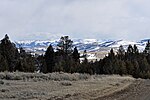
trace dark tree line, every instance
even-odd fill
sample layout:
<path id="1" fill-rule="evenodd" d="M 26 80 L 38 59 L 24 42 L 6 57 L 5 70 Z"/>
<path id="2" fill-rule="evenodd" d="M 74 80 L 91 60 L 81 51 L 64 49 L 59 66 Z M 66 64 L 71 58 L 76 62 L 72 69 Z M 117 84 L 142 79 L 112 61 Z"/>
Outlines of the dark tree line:
<path id="1" fill-rule="evenodd" d="M 15 44 L 10 41 L 8 35 L 6 34 L 4 38 L 1 40 L 0 45 L 0 71 L 8 71 L 12 72 L 17 70 L 19 71 L 30 72 L 34 72 L 35 69 L 34 58 L 31 54 L 24 52 L 26 51 L 21 48 L 19 48 L 19 51 L 16 47 Z"/>
<path id="2" fill-rule="evenodd" d="M 65 37 L 61 37 L 59 42 L 57 46 L 57 51 L 54 52 L 54 50 L 51 44 L 47 49 L 45 53 L 45 55 L 39 56 L 42 67 L 41 66 L 41 71 L 45 73 L 52 72 L 60 71 L 72 73 L 75 72 L 77 72 L 78 67 L 80 64 L 80 59 L 79 61 L 80 55 L 78 52 L 77 48 L 75 47 L 73 51 L 73 43 L 72 45 L 73 41 L 67 36 L 63 36 Z"/>
<path id="3" fill-rule="evenodd" d="M 15 44 L 10 41 L 8 36 L 6 34 L 5 37 L 1 40 L 0 45 L 0 71 L 8 71 L 12 72 L 18 70 L 18 71 L 27 72 L 33 72 L 37 70 L 44 73 L 59 72 L 61 71 L 71 73 L 77 72 L 79 73 L 100 74 L 114 74 L 127 75 L 131 75 L 136 78 L 150 78 L 150 44 L 149 40 L 143 52 L 141 52 L 140 53 L 136 45 L 133 45 L 135 46 L 129 45 L 126 51 L 122 45 L 121 45 L 116 53 L 112 48 L 110 51 L 107 56 L 106 56 L 102 59 L 98 61 L 93 62 L 89 62 L 86 55 L 86 49 L 84 52 L 82 58 L 84 59 L 81 63 L 80 58 L 81 57 L 76 47 L 73 47 L 73 41 L 67 36 L 61 37 L 59 42 L 57 46 L 57 50 L 54 50 L 52 45 L 49 45 L 44 55 L 40 55 L 37 57 L 34 56 L 29 53 L 26 52 L 22 47 L 18 48 L 16 48 Z"/>
<path id="4" fill-rule="evenodd" d="M 143 53 L 139 53 L 139 51 L 136 45 L 132 46 L 133 45 L 129 45 L 126 52 L 125 51 L 123 47 L 124 46 L 120 46 L 117 52 L 117 54 L 114 53 L 113 49 L 111 49 L 109 55 L 99 61 L 94 63 L 94 65 L 97 65 L 95 69 L 96 73 L 99 74 L 114 74 L 127 75 L 131 75 L 136 78 L 150 78 L 150 56 L 149 52 L 150 48 L 150 45 L 149 40 L 148 42 L 145 49 Z M 99 64 L 96 64 L 97 63 Z"/>

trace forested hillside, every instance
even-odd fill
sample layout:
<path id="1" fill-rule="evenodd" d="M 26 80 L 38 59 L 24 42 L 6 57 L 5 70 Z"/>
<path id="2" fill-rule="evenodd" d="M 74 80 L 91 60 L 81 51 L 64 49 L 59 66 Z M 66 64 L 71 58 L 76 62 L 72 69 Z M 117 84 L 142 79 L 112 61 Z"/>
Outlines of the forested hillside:
<path id="1" fill-rule="evenodd" d="M 131 75 L 134 77 L 139 78 L 137 77 L 146 78 L 150 78 L 150 43 L 148 40 L 144 51 L 143 52 L 139 52 L 138 47 L 135 45 L 129 45 L 126 51 L 122 45 L 121 45 L 118 50 L 115 54 L 112 48 L 109 53 L 109 54 L 102 59 L 98 61 L 92 62 L 87 61 L 87 56 L 86 49 L 81 57 L 80 55 L 77 48 L 73 46 L 73 41 L 67 36 L 65 36 L 61 37 L 57 45 L 57 50 L 54 50 L 52 45 L 49 45 L 44 55 L 33 55 L 28 52 L 26 52 L 20 45 L 18 49 L 13 42 L 12 43 L 9 39 L 8 35 L 6 34 L 4 38 L 1 40 L 0 45 L 0 71 L 7 71 L 11 72 L 15 71 L 28 72 L 34 72 L 36 71 L 44 73 L 59 72 L 64 71 L 62 72 L 73 73 L 79 73 L 100 74 L 114 74 L 127 75 Z M 80 58 L 84 59 L 81 63 Z"/>

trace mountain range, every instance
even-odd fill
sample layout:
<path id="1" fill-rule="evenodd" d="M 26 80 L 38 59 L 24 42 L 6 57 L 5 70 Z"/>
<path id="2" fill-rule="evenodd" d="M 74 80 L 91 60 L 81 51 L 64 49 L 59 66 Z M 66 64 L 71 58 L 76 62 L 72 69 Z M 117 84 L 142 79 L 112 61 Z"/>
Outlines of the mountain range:
<path id="1" fill-rule="evenodd" d="M 99 51 L 104 48 L 118 48 L 121 44 L 126 49 L 130 43 L 132 45 L 136 44 L 140 52 L 141 50 L 141 53 L 144 49 L 148 40 L 150 40 L 150 39 L 146 39 L 138 41 L 134 41 L 120 40 L 105 40 L 89 39 L 73 39 L 73 46 L 78 48 L 78 49 L 81 53 L 82 51 L 87 50 L 89 52 L 94 52 Z M 47 40 L 33 40 L 31 41 L 15 41 L 16 46 L 18 47 L 22 47 L 27 51 L 33 52 L 44 53 L 49 45 L 51 44 L 54 48 L 56 51 L 57 45 L 59 42 L 59 40 L 55 40 L 51 41 Z"/>

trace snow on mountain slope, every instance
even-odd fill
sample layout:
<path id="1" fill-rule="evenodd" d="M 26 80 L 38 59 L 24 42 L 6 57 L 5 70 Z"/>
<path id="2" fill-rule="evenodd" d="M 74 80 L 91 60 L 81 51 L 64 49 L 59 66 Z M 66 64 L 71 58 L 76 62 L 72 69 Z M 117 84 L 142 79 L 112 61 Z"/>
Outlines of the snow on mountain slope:
<path id="1" fill-rule="evenodd" d="M 73 39 L 73 45 L 77 47 L 79 51 L 85 51 L 83 50 L 92 51 L 98 51 L 102 48 L 117 48 L 121 45 L 123 45 L 125 49 L 127 48 L 129 44 L 133 45 L 136 44 L 139 50 L 142 51 L 143 51 L 145 47 L 147 42 L 149 39 L 142 40 L 137 42 L 135 41 L 119 40 L 104 40 L 88 39 Z M 36 51 L 43 52 L 47 49 L 46 48 L 51 44 L 56 50 L 57 46 L 59 40 L 48 41 L 50 40 L 42 41 L 38 40 L 38 41 L 36 40 L 32 40 L 34 41 L 16 41 L 15 43 L 17 47 L 22 47 L 27 50 L 30 51 Z"/>

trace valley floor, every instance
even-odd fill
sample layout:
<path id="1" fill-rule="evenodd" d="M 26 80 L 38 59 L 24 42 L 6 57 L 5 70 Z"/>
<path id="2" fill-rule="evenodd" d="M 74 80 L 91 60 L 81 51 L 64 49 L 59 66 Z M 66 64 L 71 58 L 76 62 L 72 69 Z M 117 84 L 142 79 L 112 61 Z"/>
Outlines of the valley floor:
<path id="1" fill-rule="evenodd" d="M 123 77 L 116 75 L 109 76 L 107 75 L 92 75 L 94 76 L 74 74 L 59 73 L 52 75 L 51 74 L 47 75 L 36 75 L 20 74 L 14 75 L 13 78 L 10 76 L 14 74 L 5 73 L 1 73 L 0 76 L 1 79 L 0 84 L 0 100 L 18 100 L 16 99 L 23 100 L 104 100 L 108 100 L 106 99 L 114 100 L 112 99 L 117 100 L 114 98 L 118 96 L 116 95 L 121 93 L 117 91 L 125 91 L 123 90 L 129 87 L 135 82 L 137 83 L 140 81 L 135 80 L 135 79 L 128 76 L 123 76 Z M 22 76 L 19 78 L 15 76 L 20 75 Z M 58 75 L 57 78 L 54 78 L 54 75 Z M 72 80 L 72 76 L 76 77 Z M 112 94 L 113 94 L 116 93 L 113 98 Z M 122 99 L 116 99 L 118 100 L 122 100 Z M 124 99 L 123 100 L 127 100 L 128 99 Z M 80 77 L 80 78 L 77 77 L 81 76 Z M 149 86 L 148 83 L 147 86 Z M 66 75 L 65 77 L 63 76 Z M 147 100 L 149 99 L 144 99 Z"/>

